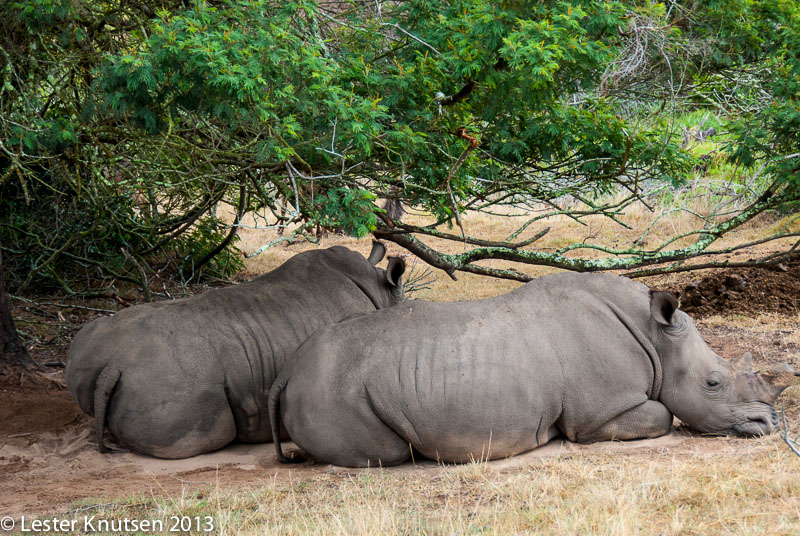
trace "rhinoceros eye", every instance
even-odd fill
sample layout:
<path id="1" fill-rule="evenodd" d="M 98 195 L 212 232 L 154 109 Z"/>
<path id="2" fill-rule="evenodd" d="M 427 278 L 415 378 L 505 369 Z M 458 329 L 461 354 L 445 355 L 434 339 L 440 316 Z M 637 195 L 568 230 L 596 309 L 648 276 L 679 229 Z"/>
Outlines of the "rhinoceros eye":
<path id="1" fill-rule="evenodd" d="M 706 376 L 702 381 L 702 389 L 710 396 L 720 396 L 725 382 L 725 377 L 718 371 L 713 371 Z"/>

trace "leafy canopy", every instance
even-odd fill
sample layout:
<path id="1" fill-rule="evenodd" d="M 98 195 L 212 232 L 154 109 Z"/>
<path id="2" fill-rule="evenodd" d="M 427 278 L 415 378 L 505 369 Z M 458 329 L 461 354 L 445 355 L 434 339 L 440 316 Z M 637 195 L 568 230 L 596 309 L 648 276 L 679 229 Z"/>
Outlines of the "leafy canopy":
<path id="1" fill-rule="evenodd" d="M 474 259 L 495 256 L 580 269 L 631 267 L 701 253 L 712 241 L 758 213 L 798 197 L 799 10 L 795 2 L 779 0 L 720 0 L 708 2 L 523 1 L 279 2 L 275 0 L 166 2 L 157 10 L 126 3 L 114 6 L 89 0 L 38 0 L 8 3 L 1 14 L 21 24 L 1 41 L 4 60 L 2 181 L 3 243 L 28 243 L 6 254 L 41 276 L 64 280 L 53 260 L 65 257 L 83 268 L 108 266 L 130 276 L 161 261 L 188 274 L 212 262 L 220 270 L 239 265 L 230 252 L 237 230 L 218 218 L 219 202 L 231 205 L 235 224 L 244 212 L 259 211 L 267 225 L 306 235 L 317 225 L 340 228 L 359 236 L 374 232 L 420 252 L 411 228 L 405 238 L 387 232 L 385 214 L 373 201 L 388 196 L 431 212 L 439 223 L 451 225 L 464 210 L 492 210 L 499 205 L 554 207 L 521 228 L 563 211 L 557 203 L 567 196 L 583 203 L 573 217 L 602 214 L 613 218 L 620 206 L 607 200 L 624 191 L 628 203 L 682 184 L 697 162 L 674 125 L 674 113 L 703 104 L 726 118 L 726 155 L 744 169 L 766 166 L 740 222 L 712 216 L 690 251 L 608 251 L 616 258 L 604 264 L 568 262 L 563 255 L 519 255 L 514 247 L 482 252 L 466 259 L 427 258 L 460 270 Z M 30 207 L 46 197 L 64 205 L 63 226 L 56 234 L 23 222 L 45 218 Z M 58 244 L 65 231 L 79 237 L 62 249 Z"/>

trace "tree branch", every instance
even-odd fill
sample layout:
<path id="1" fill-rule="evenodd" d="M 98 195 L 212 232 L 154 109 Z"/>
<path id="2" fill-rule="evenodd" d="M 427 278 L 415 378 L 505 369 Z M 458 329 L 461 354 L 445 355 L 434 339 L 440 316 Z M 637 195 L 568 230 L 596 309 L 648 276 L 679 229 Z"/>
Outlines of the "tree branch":
<path id="1" fill-rule="evenodd" d="M 800 435 L 793 439 L 789 435 L 787 420 L 783 409 L 781 409 L 781 426 L 780 426 L 782 438 L 787 445 L 796 455 L 800 457 Z"/>
<path id="2" fill-rule="evenodd" d="M 546 235 L 550 231 L 550 227 L 545 228 L 529 239 L 519 242 L 514 243 L 502 241 L 495 241 L 479 239 L 471 236 L 462 237 L 454 234 L 442 232 L 431 228 L 421 227 L 409 224 L 399 221 L 393 221 L 395 227 L 394 230 L 387 229 L 379 231 L 383 233 L 402 234 L 414 233 L 417 234 L 422 234 L 438 238 L 456 241 L 462 241 L 472 245 L 492 247 L 507 247 L 511 249 L 518 249 L 529 245 L 537 241 Z"/>
<path id="3" fill-rule="evenodd" d="M 236 235 L 238 231 L 238 225 L 246 209 L 247 189 L 243 181 L 240 187 L 239 198 L 236 215 L 228 235 L 214 248 L 195 264 L 194 269 L 198 273 L 200 269 L 218 254 L 229 245 Z"/>
<path id="4" fill-rule="evenodd" d="M 581 272 L 588 272 L 612 270 L 629 270 L 645 266 L 660 265 L 671 262 L 679 262 L 669 267 L 638 271 L 629 274 L 631 277 L 715 267 L 728 267 L 776 264 L 782 259 L 795 255 L 794 249 L 776 258 L 769 257 L 756 262 L 740 263 L 727 262 L 680 266 L 685 260 L 705 255 L 705 250 L 716 240 L 767 209 L 778 205 L 783 199 L 779 194 L 764 195 L 740 213 L 711 228 L 700 230 L 698 240 L 686 247 L 667 251 L 637 249 L 619 250 L 597 245 L 585 244 L 574 245 L 554 252 L 521 250 L 513 244 L 484 241 L 484 245 L 459 254 L 447 254 L 436 251 L 410 234 L 416 232 L 450 240 L 461 240 L 457 236 L 422 228 L 416 231 L 412 225 L 398 223 L 406 233 L 399 233 L 395 230 L 380 229 L 373 232 L 376 237 L 397 243 L 433 266 L 443 270 L 455 281 L 455 271 L 463 271 L 522 281 L 528 281 L 530 277 L 512 270 L 498 270 L 472 264 L 479 260 L 498 259 L 529 264 L 547 266 Z M 592 259 L 564 256 L 579 247 L 596 249 L 612 256 L 599 259 Z M 797 233 L 787 233 L 782 236 L 773 236 L 772 239 L 793 236 Z M 726 250 L 710 252 L 719 255 Z M 734 245 L 729 252 L 739 248 Z"/>
<path id="5" fill-rule="evenodd" d="M 463 100 L 467 98 L 475 88 L 475 81 L 469 80 L 459 91 L 452 95 L 447 96 L 439 100 L 439 103 L 443 106 L 448 106 L 454 104 Z"/>

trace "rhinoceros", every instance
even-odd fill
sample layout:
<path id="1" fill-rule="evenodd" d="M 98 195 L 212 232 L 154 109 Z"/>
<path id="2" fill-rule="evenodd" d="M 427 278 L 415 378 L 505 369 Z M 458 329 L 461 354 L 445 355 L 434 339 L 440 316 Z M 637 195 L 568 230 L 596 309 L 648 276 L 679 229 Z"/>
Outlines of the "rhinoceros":
<path id="1" fill-rule="evenodd" d="M 103 433 L 105 423 L 122 447 L 161 458 L 184 458 L 223 447 L 235 439 L 247 442 L 262 442 L 272 440 L 267 407 L 268 390 L 292 352 L 315 330 L 358 313 L 387 307 L 403 300 L 402 276 L 406 265 L 400 257 L 389 257 L 386 271 L 375 266 L 385 255 L 385 247 L 376 241 L 369 259 L 342 246 L 300 253 L 273 271 L 248 282 L 183 299 L 135 306 L 92 322 L 81 329 L 72 343 L 66 370 L 67 387 L 82 409 L 95 418 L 98 447 L 104 453 Z"/>
<path id="2" fill-rule="evenodd" d="M 720 357 L 705 344 L 689 316 L 680 310 L 672 293 L 651 290 L 642 284 L 616 275 L 563 273 L 543 277 L 502 296 L 471 302 L 439 303 L 412 301 L 323 328 L 304 342 L 273 385 L 268 400 L 278 458 L 286 463 L 277 434 L 281 419 L 294 443 L 318 461 L 353 467 L 400 464 L 414 452 L 446 463 L 511 456 L 535 448 L 560 435 L 576 443 L 656 437 L 668 432 L 675 416 L 702 432 L 749 435 L 772 433 L 778 422 L 773 403 L 784 387 L 772 385 L 752 371 L 748 355 L 733 363 Z"/>

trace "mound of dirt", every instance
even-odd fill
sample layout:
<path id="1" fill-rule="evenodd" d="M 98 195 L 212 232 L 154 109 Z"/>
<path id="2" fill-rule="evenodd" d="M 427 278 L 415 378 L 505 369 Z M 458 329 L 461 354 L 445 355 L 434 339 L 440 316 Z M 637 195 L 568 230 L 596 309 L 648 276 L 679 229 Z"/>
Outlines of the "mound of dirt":
<path id="1" fill-rule="evenodd" d="M 729 269 L 720 270 L 672 290 L 680 292 L 681 309 L 694 316 L 700 318 L 720 314 L 739 314 L 745 316 L 756 316 L 763 313 L 774 313 L 789 315 L 800 313 L 800 262 L 793 262 L 769 267 L 760 267 Z"/>

